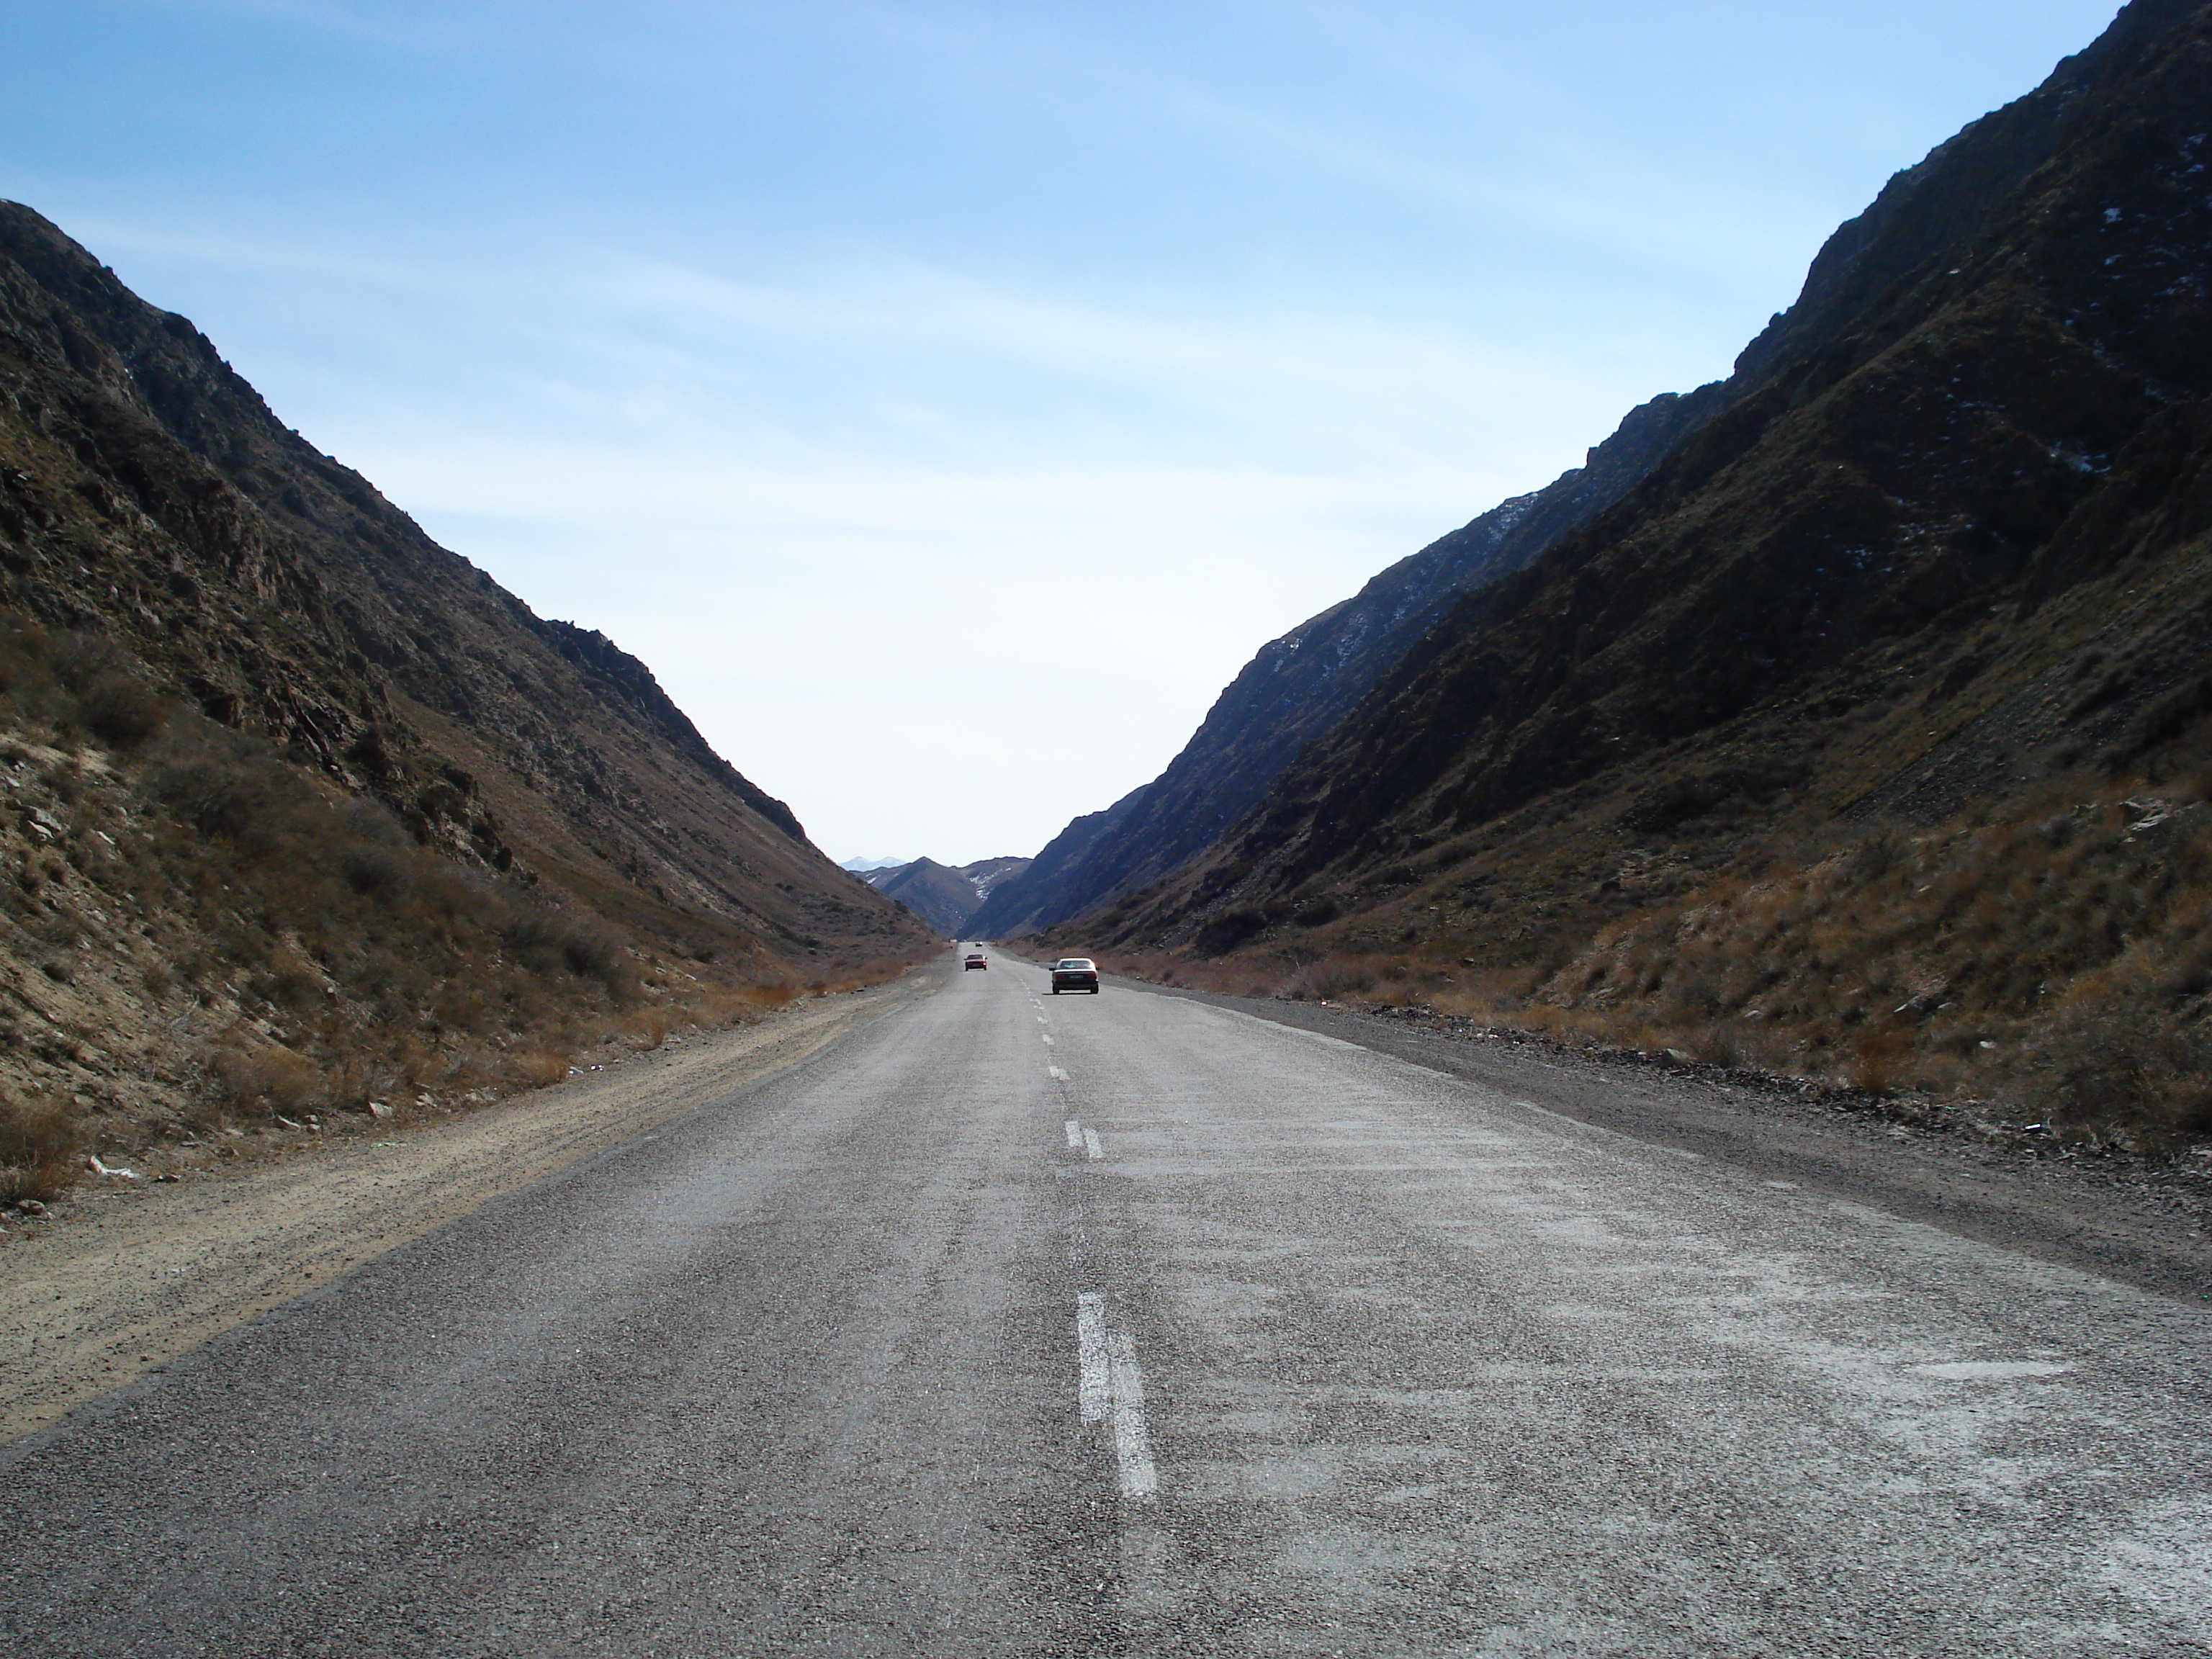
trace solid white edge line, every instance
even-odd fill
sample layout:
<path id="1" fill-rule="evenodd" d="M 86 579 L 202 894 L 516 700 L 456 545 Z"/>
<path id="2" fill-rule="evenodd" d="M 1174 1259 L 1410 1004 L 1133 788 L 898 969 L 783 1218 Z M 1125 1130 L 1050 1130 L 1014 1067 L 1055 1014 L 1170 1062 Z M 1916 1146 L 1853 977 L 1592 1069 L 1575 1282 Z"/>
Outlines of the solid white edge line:
<path id="1" fill-rule="evenodd" d="M 1135 1358 L 1133 1340 L 1125 1332 L 1109 1334 L 1113 1429 L 1121 1494 L 1127 1498 L 1151 1498 L 1157 1490 L 1157 1471 L 1149 1442 L 1141 1376 Z"/>
<path id="2" fill-rule="evenodd" d="M 1102 1295 L 1093 1292 L 1078 1296 L 1077 1320 L 1079 1344 L 1079 1402 L 1082 1420 L 1088 1424 L 1103 1421 L 1110 1409 L 1109 1358 L 1103 1320 Z"/>
<path id="3" fill-rule="evenodd" d="M 1070 1150 L 1082 1150 L 1083 1145 L 1080 1126 L 1076 1120 L 1067 1120 L 1065 1124 L 1067 1143 Z"/>
<path id="4" fill-rule="evenodd" d="M 1096 1130 L 1086 1127 L 1081 1130 L 1086 1158 L 1091 1161 L 1098 1161 L 1103 1158 L 1103 1148 Z"/>

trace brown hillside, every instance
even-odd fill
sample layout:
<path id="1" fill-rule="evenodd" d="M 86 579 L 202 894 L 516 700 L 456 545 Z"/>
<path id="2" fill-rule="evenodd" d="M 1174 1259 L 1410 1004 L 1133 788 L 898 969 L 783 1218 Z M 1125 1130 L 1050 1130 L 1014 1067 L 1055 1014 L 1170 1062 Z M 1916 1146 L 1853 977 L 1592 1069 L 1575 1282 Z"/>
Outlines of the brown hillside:
<path id="1" fill-rule="evenodd" d="M 21 1171 L 81 1132 L 124 1146 L 230 1115 L 364 1106 L 374 1094 L 479 1095 L 556 1073 L 592 1030 L 653 1036 L 672 1019 L 738 1012 L 725 995 L 884 971 L 933 943 L 924 928 L 814 850 L 793 816 L 715 755 L 641 664 L 593 632 L 544 619 L 422 532 L 357 476 L 285 428 L 188 322 L 140 302 L 83 250 L 27 208 L 0 204 L 0 1164 Z M 15 1146 L 8 1123 L 46 1125 Z"/>

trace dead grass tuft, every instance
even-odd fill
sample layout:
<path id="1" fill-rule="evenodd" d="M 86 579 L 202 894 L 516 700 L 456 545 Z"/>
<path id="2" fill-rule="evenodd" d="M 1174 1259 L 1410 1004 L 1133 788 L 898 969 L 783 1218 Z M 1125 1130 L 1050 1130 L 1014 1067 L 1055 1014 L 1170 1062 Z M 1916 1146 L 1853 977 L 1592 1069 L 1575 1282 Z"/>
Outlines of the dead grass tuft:
<path id="1" fill-rule="evenodd" d="M 25 1101 L 0 1097 L 0 1202 L 54 1200 L 74 1185 L 83 1141 L 74 1115 L 61 1097 L 49 1095 Z"/>

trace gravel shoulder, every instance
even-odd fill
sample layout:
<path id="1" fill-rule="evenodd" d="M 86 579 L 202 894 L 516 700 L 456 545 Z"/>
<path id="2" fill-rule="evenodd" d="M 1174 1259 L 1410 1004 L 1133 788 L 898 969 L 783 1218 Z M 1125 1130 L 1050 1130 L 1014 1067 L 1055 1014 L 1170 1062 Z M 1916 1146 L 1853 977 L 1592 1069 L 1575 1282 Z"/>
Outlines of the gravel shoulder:
<path id="1" fill-rule="evenodd" d="M 293 1297 L 326 1285 L 503 1194 L 711 1103 L 802 1060 L 855 1027 L 890 1012 L 932 988 L 916 975 L 886 987 L 793 1006 L 752 1026 L 688 1036 L 650 1054 L 447 1121 L 370 1136 L 342 1136 L 270 1162 L 193 1175 L 176 1183 L 85 1188 L 50 1221 L 9 1225 L 0 1251 L 0 1442 L 37 1430 Z"/>
<path id="2" fill-rule="evenodd" d="M 1114 989 L 1198 1000 L 1359 1044 L 1426 1067 L 1508 1091 L 1581 1122 L 1748 1170 L 1769 1181 L 1863 1206 L 2192 1304 L 2212 1304 L 2212 1158 L 2190 1158 L 2169 1164 L 2119 1157 L 2094 1158 L 2027 1133 L 1984 1139 L 1968 1122 L 1947 1130 L 1939 1114 L 1838 1092 L 1808 1099 L 1790 1080 L 1698 1065 L 1678 1066 L 1565 1047 L 1524 1034 L 1399 1010 L 1376 1011 L 1238 997 L 1116 980 Z"/>

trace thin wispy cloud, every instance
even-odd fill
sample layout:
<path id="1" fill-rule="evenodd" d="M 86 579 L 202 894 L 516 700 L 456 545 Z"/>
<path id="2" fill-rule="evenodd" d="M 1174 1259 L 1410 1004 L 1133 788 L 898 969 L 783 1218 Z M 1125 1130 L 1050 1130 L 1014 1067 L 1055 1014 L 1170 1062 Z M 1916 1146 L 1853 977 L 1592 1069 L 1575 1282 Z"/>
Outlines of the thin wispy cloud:
<path id="1" fill-rule="evenodd" d="M 56 218 L 154 302 L 191 316 L 279 413 L 541 611 L 601 628 L 642 656 L 732 762 L 790 800 L 834 854 L 891 846 L 956 860 L 1018 852 L 1158 771 L 1252 649 L 1438 534 L 1577 462 L 1636 402 L 1715 376 L 1796 286 L 1818 240 L 1923 148 L 2033 82 L 2110 16 L 2105 0 L 1880 0 L 1853 9 L 1578 0 L 1549 8 L 1370 0 L 1227 0 L 1206 7 L 902 0 L 645 0 L 618 9 L 492 0 L 76 0 L 19 15 L 0 71 L 0 188 Z M 1112 687 L 1078 705 L 1036 691 L 1071 672 Z"/>

